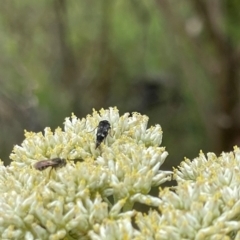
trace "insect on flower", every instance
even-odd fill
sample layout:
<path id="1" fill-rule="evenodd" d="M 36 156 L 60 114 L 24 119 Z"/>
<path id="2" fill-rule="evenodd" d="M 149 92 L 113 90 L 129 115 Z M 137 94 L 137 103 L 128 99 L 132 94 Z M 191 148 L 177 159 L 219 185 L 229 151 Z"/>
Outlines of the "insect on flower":
<path id="1" fill-rule="evenodd" d="M 100 120 L 98 127 L 97 126 L 96 142 L 96 147 L 97 149 L 102 142 L 107 136 L 109 131 L 111 128 L 110 123 L 106 120 L 102 120 L 101 122 Z"/>
<path id="2" fill-rule="evenodd" d="M 40 171 L 44 170 L 49 167 L 52 167 L 51 171 L 54 167 L 54 169 L 65 166 L 67 162 L 66 163 L 66 159 L 56 158 L 52 158 L 54 159 L 43 160 L 39 161 L 33 165 L 34 168 Z"/>

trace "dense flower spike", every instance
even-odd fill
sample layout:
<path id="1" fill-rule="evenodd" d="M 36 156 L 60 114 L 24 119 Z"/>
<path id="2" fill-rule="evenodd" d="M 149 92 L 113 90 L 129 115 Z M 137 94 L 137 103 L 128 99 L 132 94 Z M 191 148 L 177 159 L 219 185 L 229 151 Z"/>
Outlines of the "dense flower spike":
<path id="1" fill-rule="evenodd" d="M 59 128 L 52 132 L 50 128 L 45 128 L 44 133 L 25 132 L 25 139 L 21 146 L 15 146 L 13 152 L 10 157 L 13 161 L 9 167 L 0 165 L 0 236 L 4 239 L 111 239 L 111 233 L 119 239 L 131 239 L 140 235 L 139 231 L 134 230 L 130 219 L 136 214 L 132 209 L 133 203 L 138 202 L 157 207 L 163 201 L 148 194 L 151 188 L 171 179 L 172 172 L 168 171 L 161 171 L 160 168 L 168 154 L 164 147 L 160 147 L 162 139 L 162 131 L 159 125 L 147 129 L 148 117 L 137 113 L 120 115 L 115 107 L 98 112 L 94 110 L 92 115 L 88 115 L 86 118 L 80 119 L 73 115 L 65 120 L 63 129 Z M 66 166 L 56 169 L 47 168 L 40 172 L 32 166 L 39 161 L 58 157 L 67 161 Z M 96 134 L 98 122 L 106 119 L 112 126 L 107 136 L 97 149 L 96 146 Z"/>
<path id="2" fill-rule="evenodd" d="M 185 159 L 178 168 L 174 170 L 174 176 L 177 182 L 177 186 L 170 188 L 161 189 L 159 198 L 148 194 L 151 188 L 171 179 L 172 173 L 168 171 L 162 171 L 160 168 L 168 154 L 163 147 L 160 147 L 162 136 L 161 126 L 157 125 L 147 129 L 148 118 L 137 113 L 120 115 L 115 107 L 98 112 L 94 111 L 84 119 L 79 119 L 75 116 L 66 119 L 63 130 L 59 128 L 52 132 L 50 128 L 46 128 L 44 133 L 25 133 L 26 138 L 20 147 L 16 145 L 11 156 L 13 161 L 10 166 L 6 167 L 0 161 L 0 231 L 1 239 L 70 239 L 91 239 L 95 240 L 112 239 L 154 240 L 183 239 L 209 240 L 222 239 L 240 239 L 240 149 L 235 147 L 234 152 L 224 153 L 218 158 L 213 152 L 205 155 L 201 152 L 198 158 L 192 161 Z M 39 160 L 58 158 L 65 159 L 67 164 L 53 170 L 49 167 L 40 171 L 34 167 Z M 107 135 L 96 149 L 96 135 L 98 123 L 103 120 L 107 120 L 111 126 Z M 153 210 L 147 214 L 143 214 L 133 209 L 134 202 L 142 203 L 159 209 Z"/>
<path id="3" fill-rule="evenodd" d="M 95 240 L 114 239 L 144 240 L 167 239 L 240 239 L 240 151 L 236 146 L 234 152 L 224 153 L 219 157 L 212 153 L 204 154 L 200 152 L 199 157 L 192 161 L 185 159 L 178 168 L 174 170 L 174 176 L 177 182 L 177 186 L 170 188 L 160 189 L 160 197 L 154 197 L 148 194 L 151 188 L 171 179 L 171 172 L 159 170 L 168 154 L 164 148 L 159 146 L 163 137 L 160 125 L 147 128 L 148 117 L 136 113 L 119 116 L 117 108 L 99 111 L 81 120 L 73 115 L 64 122 L 64 130 L 57 128 L 54 133 L 47 127 L 43 133 L 25 133 L 26 137 L 21 146 L 16 146 L 10 157 L 14 160 L 8 168 L 0 164 L 0 231 L 1 239 L 91 239 Z M 61 168 L 49 168 L 39 171 L 33 167 L 36 162 L 57 157 L 66 160 L 67 164 Z M 96 135 L 98 123 L 103 120 L 107 120 L 111 126 L 106 137 L 96 149 Z M 145 214 L 133 210 L 133 205 L 136 201 L 159 209 Z M 134 227 L 133 220 L 138 227 Z"/>
<path id="4" fill-rule="evenodd" d="M 144 216 L 139 213 L 137 216 L 137 224 L 140 229 L 141 235 L 133 239 L 161 239 L 165 240 L 172 239 L 194 239 L 198 240 L 207 239 L 240 239 L 240 223 L 239 219 L 240 211 L 240 149 L 235 147 L 234 152 L 224 153 L 219 157 L 212 153 L 205 155 L 201 152 L 198 158 L 194 159 L 192 162 L 187 159 L 183 162 L 179 168 L 175 170 L 175 176 L 178 183 L 174 190 L 166 189 L 160 192 L 161 203 L 159 206 L 160 214 L 154 211 Z"/>

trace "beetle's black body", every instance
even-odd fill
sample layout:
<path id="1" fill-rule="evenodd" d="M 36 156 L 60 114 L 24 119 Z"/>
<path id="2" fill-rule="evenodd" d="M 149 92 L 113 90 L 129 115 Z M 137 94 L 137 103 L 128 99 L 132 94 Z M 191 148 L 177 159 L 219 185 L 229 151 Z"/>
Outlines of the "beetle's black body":
<path id="1" fill-rule="evenodd" d="M 109 131 L 111 128 L 111 127 L 110 123 L 106 120 L 102 120 L 101 122 L 100 120 L 98 127 L 97 126 L 96 142 L 96 148 L 100 147 L 99 146 L 107 136 Z"/>

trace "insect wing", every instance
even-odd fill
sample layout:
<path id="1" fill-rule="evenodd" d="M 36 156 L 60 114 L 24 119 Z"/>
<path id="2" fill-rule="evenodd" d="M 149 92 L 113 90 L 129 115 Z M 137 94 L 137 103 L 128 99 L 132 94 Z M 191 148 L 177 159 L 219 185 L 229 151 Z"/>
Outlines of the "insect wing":
<path id="1" fill-rule="evenodd" d="M 66 160 L 64 159 L 56 158 L 54 159 L 46 160 L 42 160 L 38 162 L 33 165 L 36 169 L 41 171 L 42 170 L 47 169 L 45 168 L 51 167 L 55 168 L 59 166 L 60 167 L 66 165 Z"/>
<path id="2" fill-rule="evenodd" d="M 40 161 L 36 163 L 33 165 L 35 169 L 36 168 L 38 170 L 42 170 L 46 169 L 46 168 L 54 165 L 55 163 L 51 160 L 43 160 L 41 161 Z"/>

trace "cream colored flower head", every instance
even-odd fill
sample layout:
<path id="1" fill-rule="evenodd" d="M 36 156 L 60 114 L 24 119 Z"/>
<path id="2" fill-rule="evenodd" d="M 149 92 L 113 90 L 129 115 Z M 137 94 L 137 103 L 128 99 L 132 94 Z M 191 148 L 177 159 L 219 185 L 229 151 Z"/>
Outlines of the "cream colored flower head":
<path id="1" fill-rule="evenodd" d="M 97 234 L 97 229 L 104 229 L 106 222 L 119 219 L 129 222 L 129 218 L 136 214 L 131 208 L 136 201 L 152 206 L 160 206 L 160 199 L 148 195 L 151 188 L 171 179 L 171 172 L 161 170 L 161 166 L 168 155 L 164 147 L 160 147 L 162 139 L 162 128 L 158 125 L 148 128 L 148 117 L 137 113 L 120 115 L 116 107 L 98 111 L 94 110 L 92 115 L 88 115 L 86 118 L 80 119 L 73 115 L 65 120 L 63 129 L 57 128 L 54 132 L 49 128 L 45 128 L 44 133 L 25 132 L 25 139 L 20 146 L 15 146 L 13 152 L 10 156 L 13 161 L 9 167 L 0 166 L 0 235 L 5 239 L 89 239 Z M 60 168 L 53 169 L 49 167 L 40 171 L 34 167 L 37 162 L 55 158 L 66 159 L 67 165 Z M 96 134 L 98 130 L 98 123 L 103 120 L 107 120 L 111 127 L 99 147 L 96 148 Z M 131 234 L 135 233 L 132 228 Z"/>
<path id="2" fill-rule="evenodd" d="M 144 216 L 138 212 L 137 219 L 137 223 L 142 235 L 138 239 L 160 239 L 164 240 L 173 239 L 194 239 L 198 240 L 233 239 L 240 239 L 240 223 L 239 219 L 240 213 L 240 149 L 235 147 L 233 152 L 223 153 L 218 157 L 213 153 L 203 154 L 201 151 L 199 156 L 192 161 L 185 159 L 179 168 L 175 170 L 175 177 L 178 183 L 174 190 L 165 189 L 159 194 L 162 202 L 159 206 L 161 215 L 155 211 Z"/>

